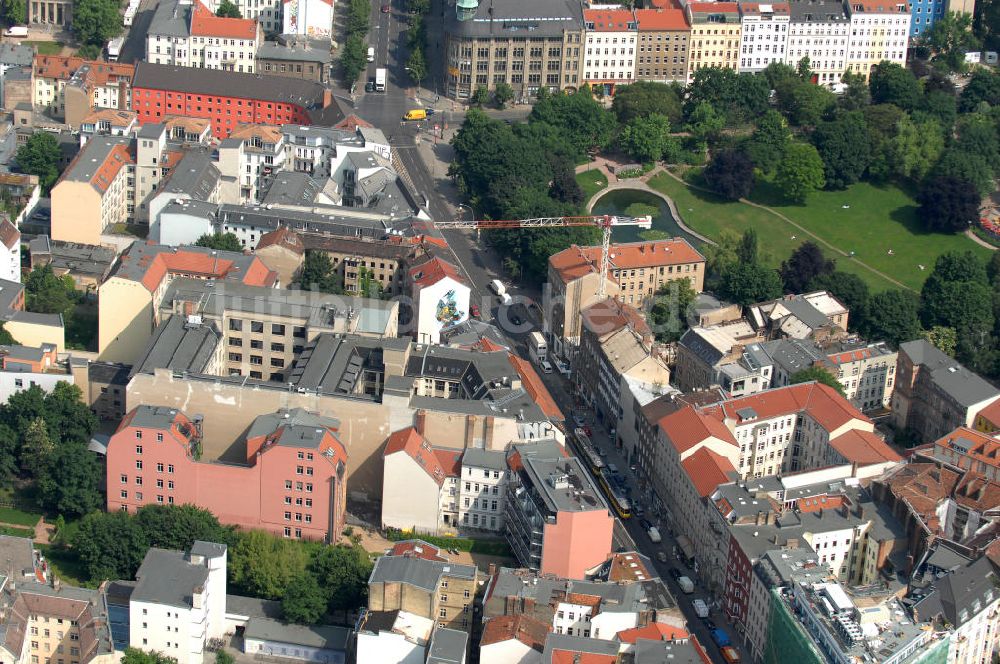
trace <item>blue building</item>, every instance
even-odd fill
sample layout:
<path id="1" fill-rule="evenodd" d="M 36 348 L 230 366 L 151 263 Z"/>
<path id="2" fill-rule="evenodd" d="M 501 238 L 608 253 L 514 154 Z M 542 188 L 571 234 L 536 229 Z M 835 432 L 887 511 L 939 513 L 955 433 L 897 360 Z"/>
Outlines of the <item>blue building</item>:
<path id="1" fill-rule="evenodd" d="M 946 0 L 909 0 L 911 11 L 911 19 L 910 38 L 922 37 L 938 18 L 941 18 L 946 10 Z"/>

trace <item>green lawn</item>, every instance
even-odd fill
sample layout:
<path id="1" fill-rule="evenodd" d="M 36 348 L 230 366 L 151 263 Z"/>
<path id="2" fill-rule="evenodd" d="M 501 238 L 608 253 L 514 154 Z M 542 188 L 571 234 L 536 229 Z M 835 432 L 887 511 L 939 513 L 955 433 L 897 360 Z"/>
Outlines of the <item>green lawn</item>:
<path id="1" fill-rule="evenodd" d="M 4 507 L 0 507 L 0 523 L 12 524 L 18 526 L 22 526 L 32 528 L 37 524 L 41 517 L 41 514 L 28 512 L 16 509 Z"/>
<path id="2" fill-rule="evenodd" d="M 0 526 L 0 535 L 32 539 L 34 536 L 34 530 L 29 528 L 23 528 L 4 526 Z"/>
<path id="3" fill-rule="evenodd" d="M 35 47 L 39 55 L 59 55 L 64 47 L 64 42 L 44 41 L 23 41 L 22 44 Z"/>
<path id="4" fill-rule="evenodd" d="M 866 183 L 856 184 L 844 191 L 832 192 L 823 191 L 812 194 L 804 205 L 788 205 L 765 181 L 754 192 L 752 200 L 770 207 L 845 252 L 855 251 L 855 261 L 820 244 L 827 256 L 837 259 L 838 270 L 856 274 L 867 282 L 874 292 L 899 287 L 865 266 L 881 271 L 910 288 L 919 290 L 932 268 L 938 255 L 951 250 L 970 250 L 985 258 L 992 253 L 963 236 L 926 233 L 919 228 L 915 216 L 916 204 L 908 193 L 893 185 L 878 186 Z M 764 210 L 743 204 L 724 201 L 710 194 L 689 189 L 664 173 L 650 180 L 650 185 L 674 199 L 684 221 L 698 231 L 710 237 L 716 237 L 726 227 L 740 233 L 751 226 L 757 231 L 767 262 L 776 266 L 802 242 L 810 238 L 790 223 Z"/>
<path id="5" fill-rule="evenodd" d="M 586 203 L 595 194 L 608 185 L 607 177 L 598 169 L 592 169 L 575 174 L 576 179 L 584 194 L 584 202 Z"/>
<path id="6" fill-rule="evenodd" d="M 87 572 L 83 565 L 72 549 L 68 549 L 57 546 L 36 543 L 35 548 L 43 554 L 55 574 L 63 583 L 80 587 L 97 587 L 95 583 L 87 581 Z"/>

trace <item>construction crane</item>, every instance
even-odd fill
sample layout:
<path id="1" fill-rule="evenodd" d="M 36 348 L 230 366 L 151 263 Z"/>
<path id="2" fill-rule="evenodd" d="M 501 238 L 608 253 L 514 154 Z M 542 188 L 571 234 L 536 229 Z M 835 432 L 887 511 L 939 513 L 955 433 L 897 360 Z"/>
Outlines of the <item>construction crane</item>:
<path id="1" fill-rule="evenodd" d="M 598 298 L 603 299 L 606 294 L 606 284 L 609 266 L 611 233 L 613 228 L 619 226 L 637 226 L 643 229 L 650 229 L 652 225 L 652 216 L 631 217 L 610 215 L 598 215 L 594 216 L 546 217 L 517 220 L 462 220 L 434 222 L 434 226 L 441 229 L 505 230 L 509 229 L 595 226 L 602 230 L 600 273 L 604 278 L 599 280 Z"/>

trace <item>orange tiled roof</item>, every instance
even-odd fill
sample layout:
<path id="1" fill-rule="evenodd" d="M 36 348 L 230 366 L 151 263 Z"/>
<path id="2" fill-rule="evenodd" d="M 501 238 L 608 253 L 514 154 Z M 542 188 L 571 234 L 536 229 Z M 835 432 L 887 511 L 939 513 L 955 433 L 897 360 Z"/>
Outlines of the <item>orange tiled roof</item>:
<path id="1" fill-rule="evenodd" d="M 480 647 L 515 639 L 538 652 L 542 652 L 550 628 L 544 623 L 526 614 L 515 614 L 496 617 L 486 621 L 481 638 Z"/>
<path id="2" fill-rule="evenodd" d="M 757 419 L 765 419 L 782 415 L 805 411 L 829 432 L 855 419 L 865 422 L 871 421 L 831 387 L 820 383 L 812 382 L 768 390 L 752 395 L 729 400 L 706 408 L 704 412 L 713 414 L 720 419 L 733 418 L 737 425 L 745 423 L 737 412 L 748 407 L 755 412 Z"/>
<path id="3" fill-rule="evenodd" d="M 632 11 L 623 9 L 584 9 L 584 17 L 586 22 L 592 22 L 594 26 L 593 30 L 601 32 L 623 31 L 627 31 L 631 30 L 629 24 L 634 22 Z"/>
<path id="4" fill-rule="evenodd" d="M 638 334 L 643 337 L 650 336 L 652 332 L 640 312 L 632 306 L 610 298 L 592 305 L 581 312 L 584 325 L 601 337 L 629 326 Z"/>
<path id="5" fill-rule="evenodd" d="M 830 440 L 829 444 L 835 449 L 850 463 L 871 464 L 900 461 L 902 457 L 897 453 L 880 437 L 875 433 L 857 429 L 852 429 Z"/>
<path id="6" fill-rule="evenodd" d="M 519 374 L 524 388 L 547 417 L 560 421 L 565 419 L 564 415 L 530 362 L 513 354 L 508 354 L 511 363 Z"/>
<path id="7" fill-rule="evenodd" d="M 456 267 L 450 263 L 438 257 L 433 258 L 413 267 L 409 271 L 409 275 L 413 284 L 421 288 L 434 284 L 446 277 L 448 277 L 460 283 L 465 283 L 465 279 L 461 275 Z"/>
<path id="8" fill-rule="evenodd" d="M 733 480 L 736 470 L 728 459 L 703 446 L 685 460 L 681 464 L 700 497 L 705 497 L 711 494 L 719 485 Z"/>
<path id="9" fill-rule="evenodd" d="M 455 470 L 456 466 L 448 460 L 447 454 L 451 450 L 435 450 L 413 426 L 396 432 L 389 436 L 384 453 L 384 457 L 400 452 L 404 452 L 414 460 L 439 486 L 443 484 L 446 476 L 458 474 Z M 450 465 L 446 468 L 442 463 L 442 458 Z M 461 452 L 454 452 L 459 458 Z M 438 452 L 446 453 L 439 456 Z"/>
<path id="10" fill-rule="evenodd" d="M 16 227 L 5 214 L 0 220 L 0 242 L 9 249 L 13 249 L 19 245 L 20 241 L 20 233 Z"/>
<path id="11" fill-rule="evenodd" d="M 114 146 L 103 163 L 96 171 L 94 175 L 91 179 L 91 184 L 102 193 L 106 192 L 117 175 L 123 167 L 130 163 L 134 163 L 134 156 L 132 152 L 126 145 L 119 144 Z"/>
<path id="12" fill-rule="evenodd" d="M 683 453 L 709 437 L 714 437 L 735 446 L 737 443 L 732 433 L 721 420 L 706 414 L 691 406 L 686 406 L 659 420 L 659 427 L 665 431 L 678 453 Z"/>
<path id="13" fill-rule="evenodd" d="M 716 13 L 738 13 L 738 3 L 734 2 L 693 2 L 688 5 L 693 12 Z"/>
<path id="14" fill-rule="evenodd" d="M 104 86 L 109 84 L 116 84 L 120 81 L 126 81 L 130 83 L 135 71 L 134 65 L 122 63 L 109 63 L 101 61 L 88 61 L 84 63 L 90 65 L 90 70 L 88 76 L 88 81 L 98 86 Z"/>
<path id="15" fill-rule="evenodd" d="M 685 12 L 680 8 L 667 7 L 660 9 L 639 9 L 635 11 L 639 31 L 686 31 L 690 29 Z"/>
<path id="16" fill-rule="evenodd" d="M 652 622 L 642 627 L 629 629 L 618 632 L 617 637 L 620 642 L 633 644 L 640 639 L 646 640 L 663 641 L 669 641 L 689 638 L 690 634 L 682 628 L 658 622 Z"/>
<path id="17" fill-rule="evenodd" d="M 41 77 L 68 80 L 72 75 L 84 62 L 83 58 L 49 55 L 35 55 L 33 62 L 33 69 L 36 77 Z"/>
<path id="18" fill-rule="evenodd" d="M 612 244 L 609 251 L 609 269 L 631 269 L 703 262 L 706 258 L 680 237 L 663 240 L 616 244 Z M 597 246 L 582 247 L 577 245 L 572 246 L 550 257 L 550 264 L 565 283 L 599 270 L 601 252 L 601 248 Z"/>
<path id="19" fill-rule="evenodd" d="M 995 400 L 979 412 L 978 416 L 983 418 L 990 424 L 995 427 L 1000 428 L 1000 400 Z"/>
<path id="20" fill-rule="evenodd" d="M 354 114 L 350 114 L 334 126 L 335 129 L 343 129 L 354 130 L 359 127 L 366 128 L 373 128 L 373 125 L 358 116 Z M 332 4 L 326 0 L 324 0 L 328 4 Z M 291 0 L 285 0 L 286 3 Z"/>
<path id="21" fill-rule="evenodd" d="M 434 561 L 447 562 L 449 559 L 441 555 L 441 550 L 436 546 L 419 539 L 413 539 L 396 542 L 385 555 L 394 556 L 403 556 L 414 557 Z"/>
<path id="22" fill-rule="evenodd" d="M 302 238 L 299 234 L 285 226 L 282 226 L 275 230 L 264 234 L 260 238 L 256 247 L 255 251 L 259 251 L 264 248 L 271 246 L 279 246 L 298 254 L 304 254 L 305 250 L 304 244 Z"/>
<path id="23" fill-rule="evenodd" d="M 934 448 L 939 447 L 951 450 L 992 467 L 1000 467 L 1000 440 L 986 434 L 964 427 L 960 427 L 934 442 Z M 954 446 L 960 442 L 962 448 L 968 448 L 967 452 Z"/>
<path id="24" fill-rule="evenodd" d="M 235 39 L 254 40 L 257 35 L 258 24 L 252 19 L 230 18 L 218 17 L 202 4 L 200 0 L 196 0 L 194 10 L 192 14 L 190 32 L 194 36 L 218 37 Z"/>

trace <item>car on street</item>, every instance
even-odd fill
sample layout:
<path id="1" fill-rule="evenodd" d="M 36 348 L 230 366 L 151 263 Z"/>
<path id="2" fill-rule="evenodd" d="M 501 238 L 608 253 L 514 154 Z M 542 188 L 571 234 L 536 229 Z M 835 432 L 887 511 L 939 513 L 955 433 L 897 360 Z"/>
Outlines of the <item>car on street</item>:
<path id="1" fill-rule="evenodd" d="M 714 631 L 717 627 L 713 620 L 709 618 L 705 618 L 702 622 L 709 631 Z"/>
<path id="2" fill-rule="evenodd" d="M 647 531 L 652 527 L 652 523 L 648 520 L 644 518 L 640 519 L 640 524 L 642 528 L 642 529 Z"/>
<path id="3" fill-rule="evenodd" d="M 585 424 L 585 420 L 583 416 L 578 412 L 574 412 L 572 415 L 573 421 L 577 428 L 583 428 Z"/>
<path id="4" fill-rule="evenodd" d="M 479 305 L 473 304 L 471 305 L 470 306 L 470 312 L 472 316 L 477 318 L 480 317 L 480 310 L 478 306 Z"/>
<path id="5" fill-rule="evenodd" d="M 366 93 L 374 92 L 375 88 L 375 78 L 369 78 L 365 85 L 364 89 Z"/>
<path id="6" fill-rule="evenodd" d="M 643 506 L 637 503 L 634 507 L 633 511 L 636 516 L 643 516 L 645 512 L 645 510 Z"/>
<path id="7" fill-rule="evenodd" d="M 666 563 L 667 561 L 667 556 L 665 552 L 661 550 L 657 552 L 656 556 L 658 561 L 662 563 Z"/>
<path id="8" fill-rule="evenodd" d="M 544 374 L 551 374 L 553 371 L 552 365 L 546 360 L 543 360 L 540 362 L 540 366 Z"/>
<path id="9" fill-rule="evenodd" d="M 384 13 L 388 13 L 391 11 L 391 7 L 389 4 L 385 4 L 381 6 L 381 12 Z"/>
<path id="10" fill-rule="evenodd" d="M 671 568 L 669 571 L 671 577 L 675 579 L 676 580 L 682 577 L 684 575 L 683 574 L 679 569 L 675 568 Z"/>

